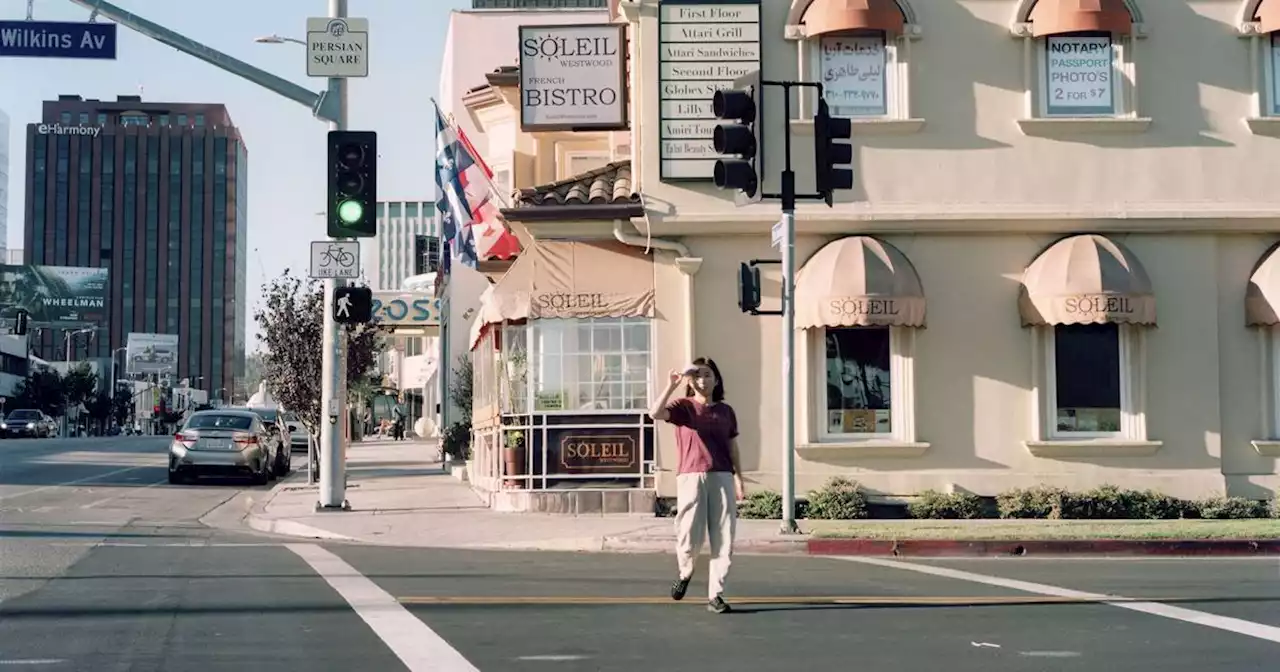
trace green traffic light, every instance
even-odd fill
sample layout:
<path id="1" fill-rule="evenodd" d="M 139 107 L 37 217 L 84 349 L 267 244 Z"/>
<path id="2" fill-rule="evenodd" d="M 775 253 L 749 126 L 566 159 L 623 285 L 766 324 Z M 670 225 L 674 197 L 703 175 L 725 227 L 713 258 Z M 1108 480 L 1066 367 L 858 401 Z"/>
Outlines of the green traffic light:
<path id="1" fill-rule="evenodd" d="M 358 222 L 362 219 L 363 213 L 363 207 L 359 202 L 352 200 L 348 200 L 340 203 L 338 207 L 338 216 L 341 221 L 346 224 L 353 224 Z"/>

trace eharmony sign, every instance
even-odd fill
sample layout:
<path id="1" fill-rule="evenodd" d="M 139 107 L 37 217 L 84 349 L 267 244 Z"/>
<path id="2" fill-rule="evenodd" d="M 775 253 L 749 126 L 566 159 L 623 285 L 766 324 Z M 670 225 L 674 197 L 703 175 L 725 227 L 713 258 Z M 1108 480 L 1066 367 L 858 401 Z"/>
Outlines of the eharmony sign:
<path id="1" fill-rule="evenodd" d="M 38 125 L 36 130 L 39 135 L 73 135 L 97 137 L 101 133 L 103 126 L 65 126 L 59 123 L 47 124 L 42 124 Z"/>

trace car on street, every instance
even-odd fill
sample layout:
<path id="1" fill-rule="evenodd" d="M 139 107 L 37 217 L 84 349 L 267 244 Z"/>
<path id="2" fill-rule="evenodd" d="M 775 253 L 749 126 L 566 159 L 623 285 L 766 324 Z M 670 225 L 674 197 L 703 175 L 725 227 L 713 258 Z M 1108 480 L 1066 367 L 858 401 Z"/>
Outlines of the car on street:
<path id="1" fill-rule="evenodd" d="M 307 452 L 310 446 L 312 439 L 310 435 L 295 413 L 288 411 L 284 411 L 281 415 L 283 421 L 287 427 L 290 439 L 290 447 L 292 452 Z"/>
<path id="2" fill-rule="evenodd" d="M 249 477 L 255 485 L 262 485 L 282 474 L 280 470 L 282 446 L 277 435 L 273 434 L 258 414 L 242 409 L 218 409 L 192 413 L 173 437 L 169 451 L 168 481 L 173 484 L 182 483 L 201 476 Z"/>
<path id="3" fill-rule="evenodd" d="M 228 407 L 238 410 L 248 411 L 258 415 L 278 445 L 278 458 L 277 473 L 282 475 L 291 472 L 292 446 L 291 431 L 282 414 L 275 408 L 248 406 L 244 407 Z"/>
<path id="4" fill-rule="evenodd" d="M 33 409 L 18 409 L 9 413 L 0 424 L 0 430 L 6 438 L 52 438 L 57 436 L 58 432 L 56 421 L 41 411 Z"/>

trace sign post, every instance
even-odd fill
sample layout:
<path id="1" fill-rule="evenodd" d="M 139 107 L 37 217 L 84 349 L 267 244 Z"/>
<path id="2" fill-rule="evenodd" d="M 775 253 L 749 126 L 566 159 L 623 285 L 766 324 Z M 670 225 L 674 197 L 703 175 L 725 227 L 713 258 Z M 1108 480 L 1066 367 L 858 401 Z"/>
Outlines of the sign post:
<path id="1" fill-rule="evenodd" d="M 75 59 L 113 60 L 117 59 L 117 25 L 113 23 L 98 23 L 54 22 L 29 20 L 15 21 L 0 21 L 0 57 L 68 58 Z"/>

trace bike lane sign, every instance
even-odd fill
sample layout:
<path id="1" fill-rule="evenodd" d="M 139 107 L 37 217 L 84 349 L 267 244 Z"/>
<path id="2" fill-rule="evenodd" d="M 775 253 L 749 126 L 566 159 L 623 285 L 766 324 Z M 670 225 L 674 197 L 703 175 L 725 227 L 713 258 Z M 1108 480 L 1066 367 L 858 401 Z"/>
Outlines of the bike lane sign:
<path id="1" fill-rule="evenodd" d="M 313 241 L 311 245 L 310 264 L 310 277 L 314 279 L 358 279 L 360 275 L 360 266 L 359 259 L 360 249 L 358 241 Z"/>

